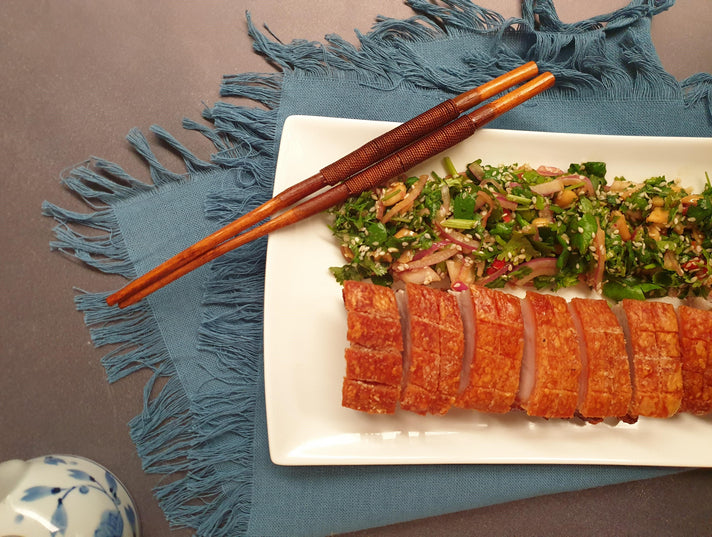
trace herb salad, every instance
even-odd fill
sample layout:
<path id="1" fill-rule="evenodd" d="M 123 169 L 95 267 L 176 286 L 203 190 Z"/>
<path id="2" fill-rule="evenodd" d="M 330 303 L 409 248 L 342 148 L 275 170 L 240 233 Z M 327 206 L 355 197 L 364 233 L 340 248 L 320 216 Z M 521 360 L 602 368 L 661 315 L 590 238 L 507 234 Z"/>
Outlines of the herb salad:
<path id="1" fill-rule="evenodd" d="M 607 182 L 605 162 L 572 163 L 567 170 L 544 166 L 535 169 L 527 165 L 488 165 L 477 159 L 459 173 L 446 157 L 444 178 L 436 174 L 396 178 L 383 186 L 357 195 L 330 210 L 334 220 L 330 228 L 339 241 L 347 264 L 330 269 L 338 281 L 367 278 L 388 286 L 395 280 L 426 284 L 446 284 L 457 290 L 473 283 L 494 287 L 530 285 L 537 289 L 556 289 L 584 284 L 612 299 L 657 297 L 666 295 L 707 297 L 712 283 L 712 187 L 708 178 L 702 193 L 694 194 L 662 176 L 635 183 L 619 177 Z"/>

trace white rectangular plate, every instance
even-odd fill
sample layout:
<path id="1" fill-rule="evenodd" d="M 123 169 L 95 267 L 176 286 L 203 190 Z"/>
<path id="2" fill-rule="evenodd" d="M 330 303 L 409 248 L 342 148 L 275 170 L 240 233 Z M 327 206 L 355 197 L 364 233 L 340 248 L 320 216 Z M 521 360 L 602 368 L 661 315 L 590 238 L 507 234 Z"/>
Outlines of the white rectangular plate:
<path id="1" fill-rule="evenodd" d="M 553 463 L 691 466 L 712 466 L 712 417 L 677 416 L 670 419 L 641 419 L 635 424 L 616 423 L 584 424 L 577 421 L 532 419 L 519 412 L 494 415 L 456 409 L 444 416 L 420 416 L 400 410 L 389 416 L 365 414 L 341 407 L 341 387 L 345 369 L 346 319 L 340 288 L 327 269 L 345 263 L 327 225 L 327 216 L 317 216 L 272 234 L 268 243 L 265 292 L 264 353 L 265 392 L 270 453 L 274 463 L 284 465 L 329 465 L 444 463 Z M 579 135 L 485 129 L 453 148 L 414 169 L 412 174 L 442 172 L 442 156 L 450 156 L 458 169 L 478 158 L 489 165 L 523 163 L 567 167 L 571 162 L 606 161 L 609 180 L 618 175 L 637 182 L 652 176 L 680 177 L 683 185 L 702 190 L 706 171 L 712 174 L 712 139 Z M 394 126 L 392 123 L 292 115 L 284 124 L 274 186 L 276 193 L 312 175 L 326 165 Z"/>

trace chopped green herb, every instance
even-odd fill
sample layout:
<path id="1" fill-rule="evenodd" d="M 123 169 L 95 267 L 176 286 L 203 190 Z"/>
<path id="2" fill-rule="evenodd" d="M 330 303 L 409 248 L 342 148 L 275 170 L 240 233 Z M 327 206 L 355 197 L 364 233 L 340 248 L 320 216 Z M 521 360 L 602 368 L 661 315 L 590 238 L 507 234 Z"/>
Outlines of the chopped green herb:
<path id="1" fill-rule="evenodd" d="M 659 297 L 666 294 L 708 296 L 712 282 L 712 185 L 707 175 L 704 190 L 695 196 L 664 176 L 652 177 L 638 184 L 619 176 L 607 182 L 605 162 L 572 163 L 566 171 L 548 167 L 536 169 L 526 165 L 491 166 L 477 159 L 459 173 L 450 159 L 445 158 L 445 178 L 432 171 L 414 202 L 384 223 L 383 215 L 393 207 L 387 185 L 357 195 L 329 211 L 333 218 L 330 228 L 338 239 L 347 264 L 330 269 L 338 281 L 369 278 L 376 283 L 390 285 L 395 277 L 423 283 L 456 278 L 463 282 L 502 287 L 526 275 L 530 269 L 524 263 L 536 258 L 556 258 L 557 273 L 533 277 L 530 283 L 537 289 L 555 289 L 587 283 L 611 299 Z M 419 182 L 419 177 L 395 177 L 410 190 Z M 410 269 L 408 263 L 418 259 L 416 269 Z M 602 274 L 598 256 L 604 256 Z M 450 256 L 454 245 L 459 253 Z M 430 266 L 422 261 L 432 259 Z"/>

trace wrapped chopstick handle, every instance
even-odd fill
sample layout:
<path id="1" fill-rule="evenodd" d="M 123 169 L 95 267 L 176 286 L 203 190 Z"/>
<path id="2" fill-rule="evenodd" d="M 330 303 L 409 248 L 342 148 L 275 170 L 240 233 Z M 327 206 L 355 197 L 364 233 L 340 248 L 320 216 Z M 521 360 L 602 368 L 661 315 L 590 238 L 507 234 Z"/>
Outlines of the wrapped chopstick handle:
<path id="1" fill-rule="evenodd" d="M 320 170 L 326 185 L 334 185 L 353 175 L 369 166 L 454 120 L 462 113 L 510 87 L 530 79 L 538 73 L 538 67 L 535 62 L 528 62 L 476 88 L 469 90 L 430 109 L 372 140 L 359 148 Z"/>
<path id="2" fill-rule="evenodd" d="M 411 144 L 352 177 L 344 183 L 352 195 L 365 191 L 405 172 L 415 166 L 463 141 L 484 125 L 553 85 L 554 79 L 553 75 L 547 72 L 542 74 L 511 92 L 490 103 L 479 108 L 469 114 L 463 116 Z"/>
<path id="3" fill-rule="evenodd" d="M 406 172 L 414 166 L 464 140 L 473 134 L 478 126 L 469 116 L 462 116 L 454 121 L 375 164 L 369 168 L 347 180 L 344 184 L 351 195 L 357 194 L 374 187 L 387 180 Z"/>
<path id="4" fill-rule="evenodd" d="M 452 99 L 447 100 L 365 144 L 358 149 L 323 168 L 320 172 L 328 185 L 334 185 L 362 170 L 373 163 L 378 161 L 400 148 L 424 136 L 439 126 L 444 125 L 458 117 L 461 112 Z"/>

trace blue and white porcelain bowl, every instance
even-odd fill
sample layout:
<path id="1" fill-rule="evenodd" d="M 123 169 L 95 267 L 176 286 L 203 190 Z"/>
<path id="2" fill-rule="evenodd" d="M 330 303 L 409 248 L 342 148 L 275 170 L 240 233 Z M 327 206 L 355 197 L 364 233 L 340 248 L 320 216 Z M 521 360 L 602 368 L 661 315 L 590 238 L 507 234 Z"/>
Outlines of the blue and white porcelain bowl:
<path id="1" fill-rule="evenodd" d="M 0 463 L 0 535 L 21 535 L 25 537 L 140 537 L 140 531 L 136 508 L 127 490 L 111 472 L 97 463 L 82 457 L 66 455 L 50 455 L 25 461 L 13 460 Z"/>

